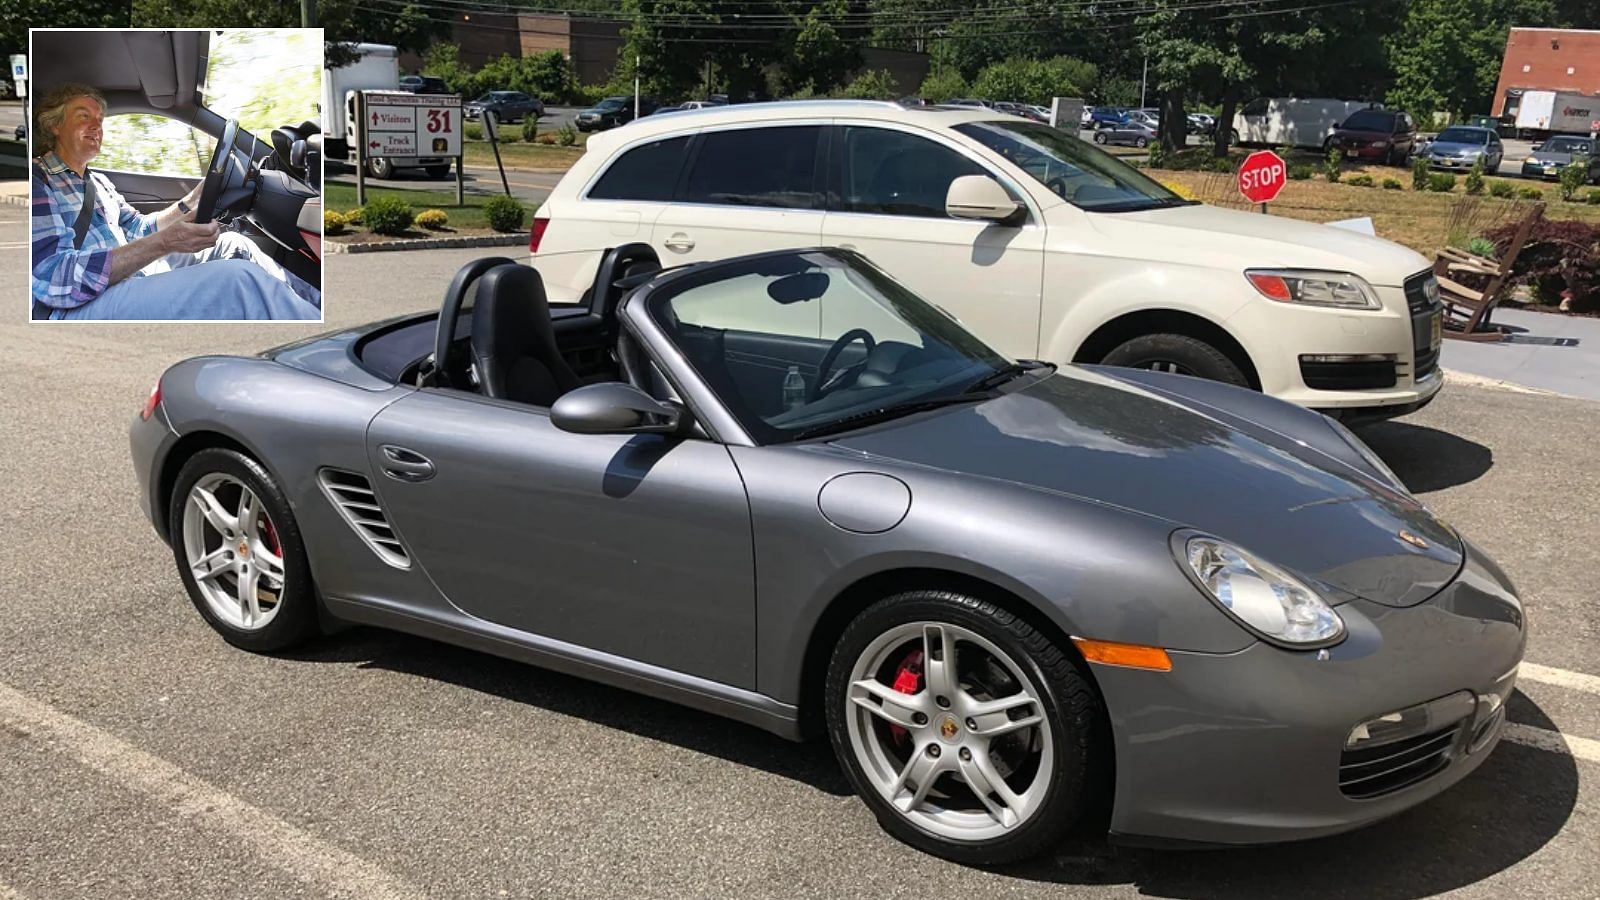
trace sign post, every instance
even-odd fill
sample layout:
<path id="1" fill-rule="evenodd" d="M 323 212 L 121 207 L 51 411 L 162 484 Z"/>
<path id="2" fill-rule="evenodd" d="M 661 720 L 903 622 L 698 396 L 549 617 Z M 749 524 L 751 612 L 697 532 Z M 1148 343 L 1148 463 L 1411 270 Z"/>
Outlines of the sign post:
<path id="1" fill-rule="evenodd" d="M 505 172 L 502 159 L 498 149 L 497 123 L 498 119 L 497 115 L 493 110 L 486 109 L 482 112 L 486 134 L 491 144 L 502 181 L 503 188 L 506 195 L 511 194 Z"/>
<path id="2" fill-rule="evenodd" d="M 356 138 L 358 150 L 356 162 L 357 192 L 357 208 L 364 207 L 366 202 L 365 189 L 365 183 L 366 161 L 368 157 L 366 150 L 367 139 L 365 91 L 356 92 L 356 103 L 355 116 L 357 124 L 357 134 Z"/>
<path id="3" fill-rule="evenodd" d="M 1241 165 L 1237 174 L 1237 186 L 1242 196 L 1254 203 L 1259 203 L 1263 214 L 1267 214 L 1267 204 L 1276 198 L 1287 182 L 1287 169 L 1285 161 L 1270 149 L 1251 153 Z"/>
<path id="4" fill-rule="evenodd" d="M 23 54 L 12 54 L 10 58 L 11 75 L 16 87 L 16 94 L 19 99 L 27 97 L 27 83 L 28 79 L 27 56 Z"/>
<path id="5" fill-rule="evenodd" d="M 456 162 L 458 205 L 464 204 L 464 182 L 461 170 L 463 155 L 461 136 L 461 99 L 459 95 L 419 95 L 396 91 L 360 91 L 358 104 L 360 157 L 358 165 L 370 159 L 386 158 L 451 157 Z M 364 204 L 364 180 L 358 172 L 358 203 Z"/>

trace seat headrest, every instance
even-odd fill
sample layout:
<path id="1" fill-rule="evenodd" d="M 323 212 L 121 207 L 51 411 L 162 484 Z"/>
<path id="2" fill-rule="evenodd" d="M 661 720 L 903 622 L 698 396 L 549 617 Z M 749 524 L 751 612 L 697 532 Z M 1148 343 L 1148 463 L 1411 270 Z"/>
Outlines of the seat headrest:
<path id="1" fill-rule="evenodd" d="M 589 314 L 607 322 L 614 318 L 617 306 L 634 284 L 628 283 L 640 276 L 660 271 L 662 267 L 658 255 L 649 244 L 635 241 L 606 251 L 597 270 L 596 279 L 591 292 Z"/>
<path id="2" fill-rule="evenodd" d="M 472 314 L 472 348 L 479 358 L 521 354 L 530 346 L 542 346 L 558 356 L 547 297 L 540 275 L 533 268 L 513 263 L 492 268 L 479 279 Z"/>
<path id="3" fill-rule="evenodd" d="M 471 261 L 460 268 L 448 286 L 436 328 L 434 366 L 429 383 L 438 386 L 453 386 L 448 383 L 449 373 L 456 371 L 449 356 L 458 332 L 461 309 L 466 305 L 469 293 L 484 274 L 497 266 L 516 264 L 506 257 L 486 257 Z"/>

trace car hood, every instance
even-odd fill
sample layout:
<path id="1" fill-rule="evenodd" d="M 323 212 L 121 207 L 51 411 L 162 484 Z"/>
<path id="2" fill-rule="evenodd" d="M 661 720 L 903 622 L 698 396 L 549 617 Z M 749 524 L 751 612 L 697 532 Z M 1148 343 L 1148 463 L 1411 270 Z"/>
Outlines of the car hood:
<path id="1" fill-rule="evenodd" d="M 1165 261 L 1187 261 L 1197 265 L 1245 267 L 1285 267 L 1353 272 L 1375 285 L 1398 287 L 1408 277 L 1429 267 L 1428 260 L 1401 244 L 1357 232 L 1280 216 L 1269 216 L 1201 204 L 1133 212 L 1089 214 L 1095 228 L 1119 247 L 1142 247 Z"/>
<path id="2" fill-rule="evenodd" d="M 1434 155 L 1445 156 L 1461 155 L 1470 152 L 1485 152 L 1487 148 L 1481 144 L 1472 144 L 1452 142 L 1440 142 L 1436 140 L 1428 145 L 1428 151 Z"/>
<path id="3" fill-rule="evenodd" d="M 1542 163 L 1567 164 L 1573 160 L 1574 154 L 1570 152 L 1533 151 L 1529 154 L 1528 160 Z"/>
<path id="4" fill-rule="evenodd" d="M 1456 535 L 1412 497 L 1284 435 L 1246 423 L 1233 426 L 1169 398 L 1099 373 L 1069 367 L 1028 387 L 979 404 L 946 409 L 835 439 L 835 446 L 899 462 L 1022 485 L 1068 497 L 1118 507 L 1223 538 L 1325 587 L 1334 603 L 1356 596 L 1392 606 L 1412 605 L 1430 597 L 1455 577 L 1464 558 Z"/>

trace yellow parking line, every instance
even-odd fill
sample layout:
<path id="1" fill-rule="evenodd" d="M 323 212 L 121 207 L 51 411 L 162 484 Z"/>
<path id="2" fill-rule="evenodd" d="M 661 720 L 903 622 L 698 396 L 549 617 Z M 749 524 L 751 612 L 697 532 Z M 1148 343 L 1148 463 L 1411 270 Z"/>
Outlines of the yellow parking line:
<path id="1" fill-rule="evenodd" d="M 423 892 L 372 863 L 323 840 L 203 780 L 96 727 L 0 684 L 0 724 L 33 737 L 36 748 L 66 753 L 86 767 L 169 807 L 177 816 L 226 834 L 234 841 L 308 885 L 316 895 L 401 900 L 424 897 Z M 2 890 L 0 900 L 11 900 Z"/>
<path id="2" fill-rule="evenodd" d="M 1509 723 L 1504 726 L 1503 738 L 1512 742 L 1551 752 L 1568 754 L 1576 758 L 1591 762 L 1600 762 L 1600 741 L 1560 733 L 1517 723 Z"/>
<path id="3" fill-rule="evenodd" d="M 1600 677 L 1572 671 L 1523 662 L 1518 671 L 1518 678 L 1600 695 Z"/>

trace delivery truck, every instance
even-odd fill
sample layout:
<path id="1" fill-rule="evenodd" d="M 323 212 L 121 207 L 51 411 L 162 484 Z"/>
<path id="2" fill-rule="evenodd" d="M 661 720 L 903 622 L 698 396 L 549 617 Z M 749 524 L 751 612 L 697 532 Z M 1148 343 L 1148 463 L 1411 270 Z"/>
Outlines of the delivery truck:
<path id="1" fill-rule="evenodd" d="M 1576 92 L 1541 90 L 1524 90 L 1519 97 L 1508 97 L 1507 114 L 1512 116 L 1517 136 L 1542 141 L 1555 134 L 1592 134 L 1600 131 L 1600 97 L 1586 95 Z"/>
<path id="2" fill-rule="evenodd" d="M 348 65 L 325 69 L 323 78 L 324 148 L 325 159 L 345 162 L 352 166 L 358 164 L 358 155 L 355 107 L 357 92 L 363 90 L 400 91 L 399 80 L 398 48 L 390 45 L 360 43 L 351 45 L 357 58 Z M 369 175 L 380 178 L 392 177 L 397 170 L 422 168 L 432 179 L 445 179 L 450 173 L 451 158 L 446 157 L 383 157 L 368 159 L 365 166 Z"/>

